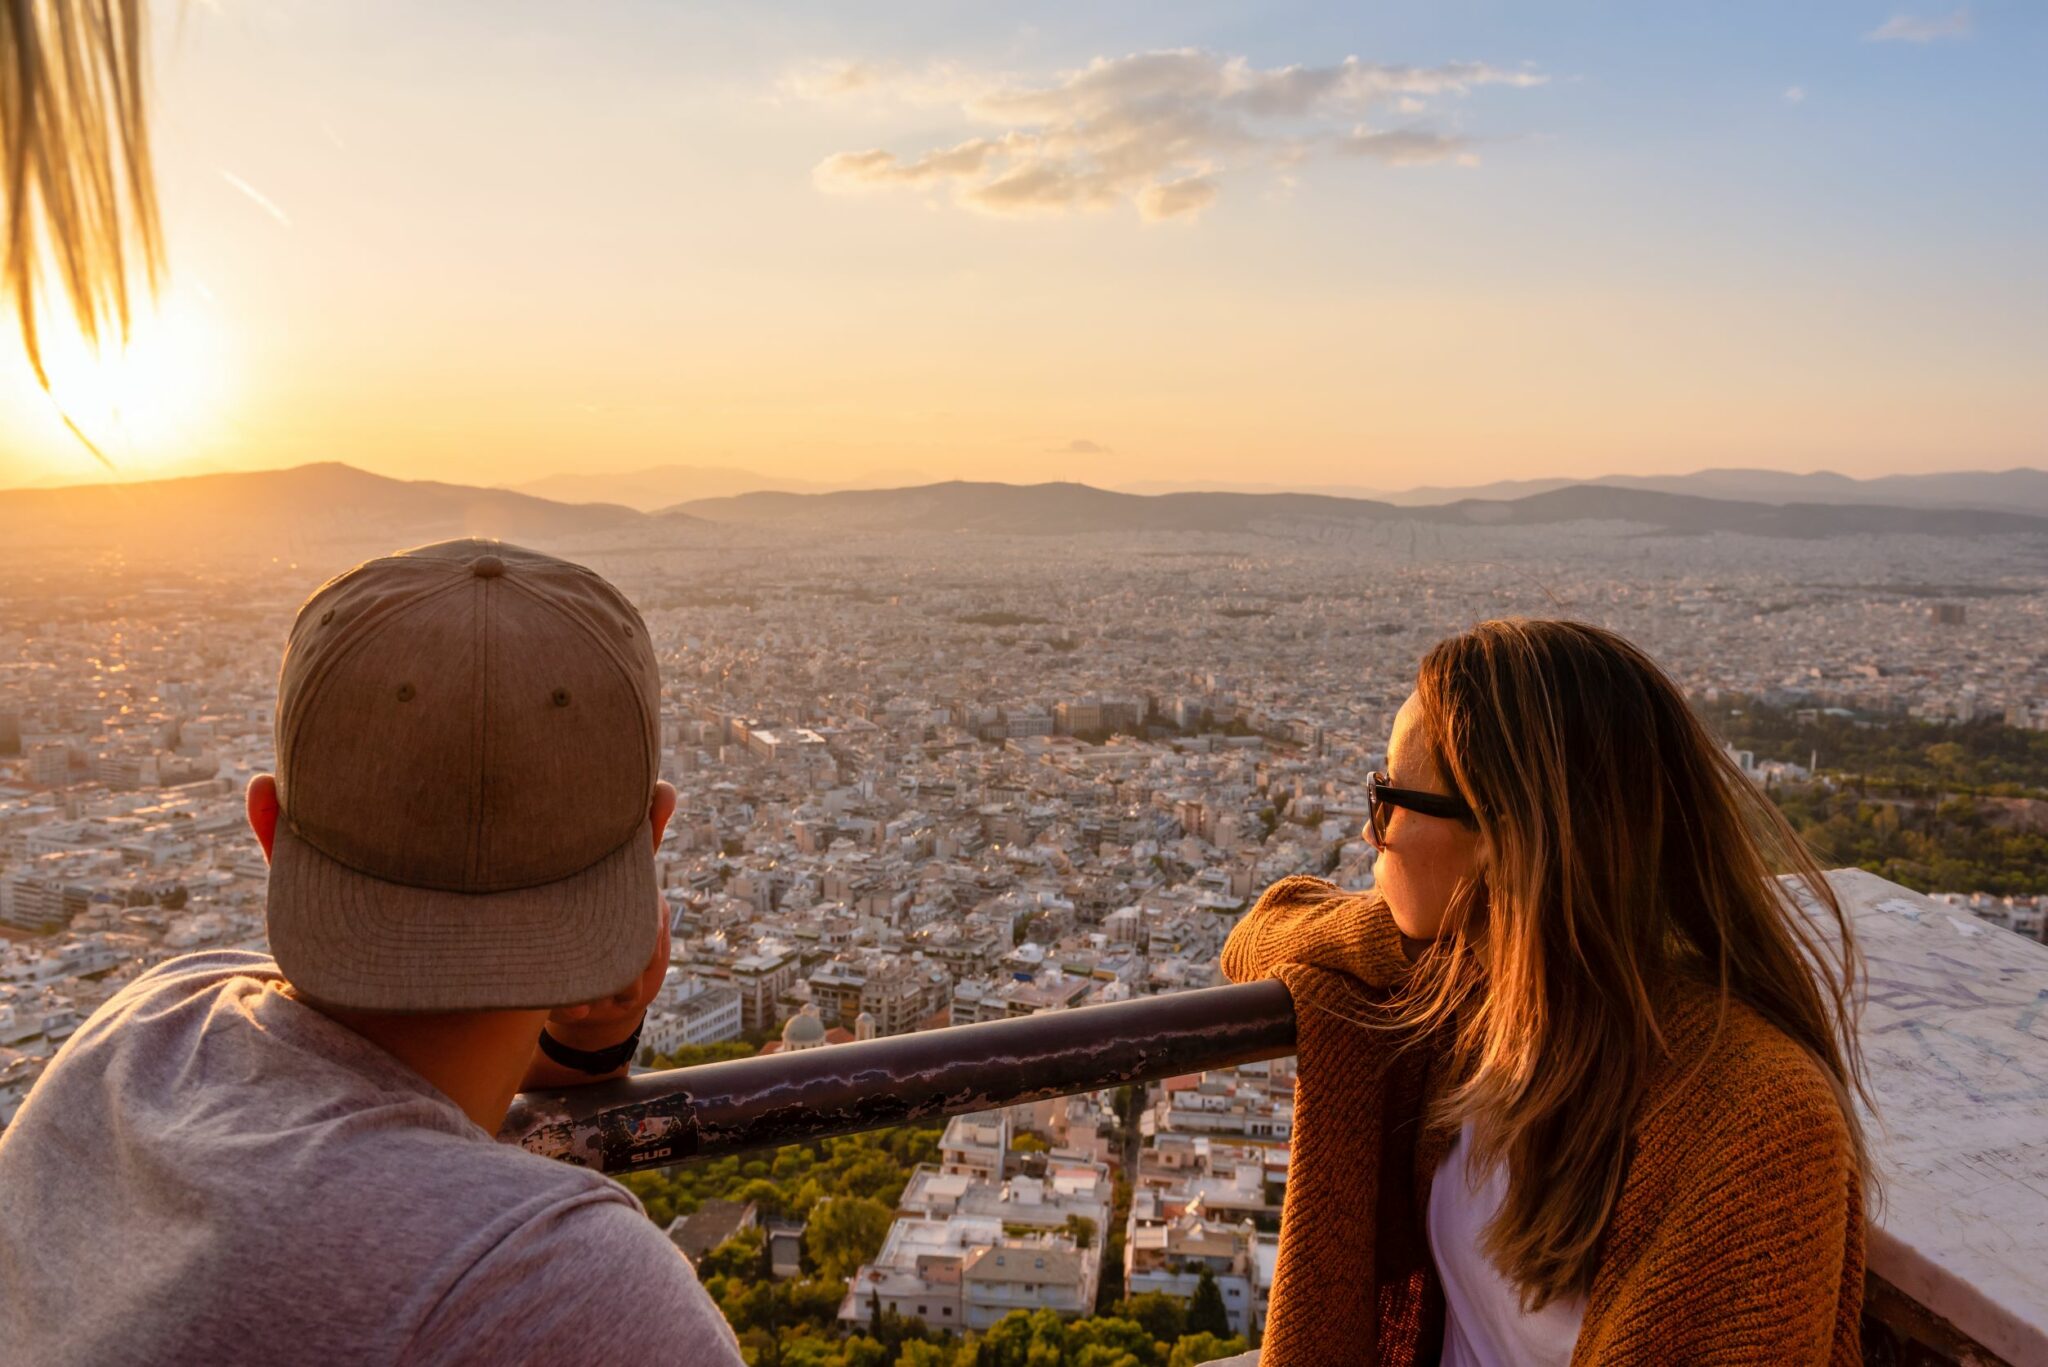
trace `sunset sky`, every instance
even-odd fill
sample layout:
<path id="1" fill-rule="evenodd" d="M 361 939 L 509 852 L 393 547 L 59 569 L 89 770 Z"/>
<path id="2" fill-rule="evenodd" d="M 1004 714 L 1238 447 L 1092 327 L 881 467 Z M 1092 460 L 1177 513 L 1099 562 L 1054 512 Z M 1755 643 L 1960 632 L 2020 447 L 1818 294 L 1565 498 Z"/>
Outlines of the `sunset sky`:
<path id="1" fill-rule="evenodd" d="M 129 477 L 343 460 L 380 472 L 487 484 L 669 463 L 734 466 L 820 482 L 871 475 L 1367 486 L 1756 465 L 1859 475 L 2048 463 L 2048 8 L 2035 3 L 1319 3 L 922 4 L 291 0 L 159 0 L 157 136 L 172 269 L 170 290 L 125 360 L 58 357 L 66 406 Z M 103 477 L 33 386 L 10 332 L 0 382 L 0 486 Z"/>

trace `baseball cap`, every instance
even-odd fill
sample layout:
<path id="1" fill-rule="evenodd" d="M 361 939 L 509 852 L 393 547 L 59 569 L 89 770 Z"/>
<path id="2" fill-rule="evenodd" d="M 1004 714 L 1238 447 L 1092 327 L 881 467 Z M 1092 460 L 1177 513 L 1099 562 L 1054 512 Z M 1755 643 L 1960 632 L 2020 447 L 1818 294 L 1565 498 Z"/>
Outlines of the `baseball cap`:
<path id="1" fill-rule="evenodd" d="M 284 975 L 307 996 L 343 1008 L 404 1011 L 542 1008 L 589 1000 L 621 989 L 650 961 L 657 932 L 657 886 L 647 818 L 659 765 L 659 672 L 642 618 L 615 586 L 584 566 L 496 541 L 457 539 L 370 560 L 321 586 L 298 612 L 282 661 L 276 717 L 276 774 L 281 811 L 270 863 L 267 914 L 270 947 Z"/>

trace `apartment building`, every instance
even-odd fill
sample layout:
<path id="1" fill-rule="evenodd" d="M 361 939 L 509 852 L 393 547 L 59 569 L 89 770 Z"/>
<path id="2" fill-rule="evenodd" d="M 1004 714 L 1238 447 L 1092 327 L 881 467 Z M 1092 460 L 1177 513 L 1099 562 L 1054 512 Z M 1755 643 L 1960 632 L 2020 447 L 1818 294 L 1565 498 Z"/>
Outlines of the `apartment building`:
<path id="1" fill-rule="evenodd" d="M 642 1049 L 655 1054 L 671 1054 L 682 1048 L 736 1039 L 743 1033 L 742 993 L 732 985 L 686 973 L 672 966 L 662 990 L 649 1008 L 642 1034 Z"/>
<path id="2" fill-rule="evenodd" d="M 1234 1222 L 1205 1215 L 1198 1200 L 1182 1207 L 1177 1199 L 1157 1191 L 1135 1191 L 1124 1250 L 1126 1295 L 1153 1292 L 1191 1301 L 1204 1270 L 1212 1275 L 1222 1296 L 1233 1334 L 1247 1334 L 1262 1325 L 1264 1297 L 1270 1290 L 1270 1278 L 1262 1289 L 1255 1280 L 1260 1267 L 1254 1253 L 1259 1233 L 1250 1220 Z"/>

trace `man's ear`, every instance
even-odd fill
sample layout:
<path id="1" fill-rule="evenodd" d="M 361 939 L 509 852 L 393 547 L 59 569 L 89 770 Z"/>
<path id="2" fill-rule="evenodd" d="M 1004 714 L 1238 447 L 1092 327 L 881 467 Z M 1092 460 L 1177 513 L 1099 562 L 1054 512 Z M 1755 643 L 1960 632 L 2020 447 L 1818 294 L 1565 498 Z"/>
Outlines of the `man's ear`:
<path id="1" fill-rule="evenodd" d="M 274 776 L 267 772 L 253 776 L 246 789 L 246 808 L 249 825 L 257 838 L 267 862 L 271 856 L 275 834 L 281 810 Z M 671 788 L 671 809 L 675 796 Z"/>
<path id="2" fill-rule="evenodd" d="M 669 822 L 678 805 L 678 797 L 676 789 L 666 781 L 657 781 L 651 802 L 649 813 L 653 847 L 658 850 Z"/>

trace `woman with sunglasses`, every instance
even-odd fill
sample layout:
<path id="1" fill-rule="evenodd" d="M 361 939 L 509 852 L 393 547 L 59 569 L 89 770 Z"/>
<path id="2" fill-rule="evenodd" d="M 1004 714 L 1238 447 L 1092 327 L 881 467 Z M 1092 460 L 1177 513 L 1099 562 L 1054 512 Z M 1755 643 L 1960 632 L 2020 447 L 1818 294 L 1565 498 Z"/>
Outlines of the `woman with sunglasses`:
<path id="1" fill-rule="evenodd" d="M 1234 981 L 1276 975 L 1293 991 L 1299 1028 L 1299 1080 L 1281 1239 L 1261 1367 L 1369 1361 L 1392 1364 L 1858 1363 L 1867 1157 L 1854 1099 L 1863 1090 L 1851 991 L 1858 962 L 1842 908 L 1795 833 L 1725 756 L 1657 665 L 1617 635 L 1573 622 L 1488 621 L 1431 649 L 1392 727 L 1386 770 L 1367 785 L 1375 888 L 1355 895 L 1310 877 L 1277 883 L 1229 937 L 1222 964 Z"/>

